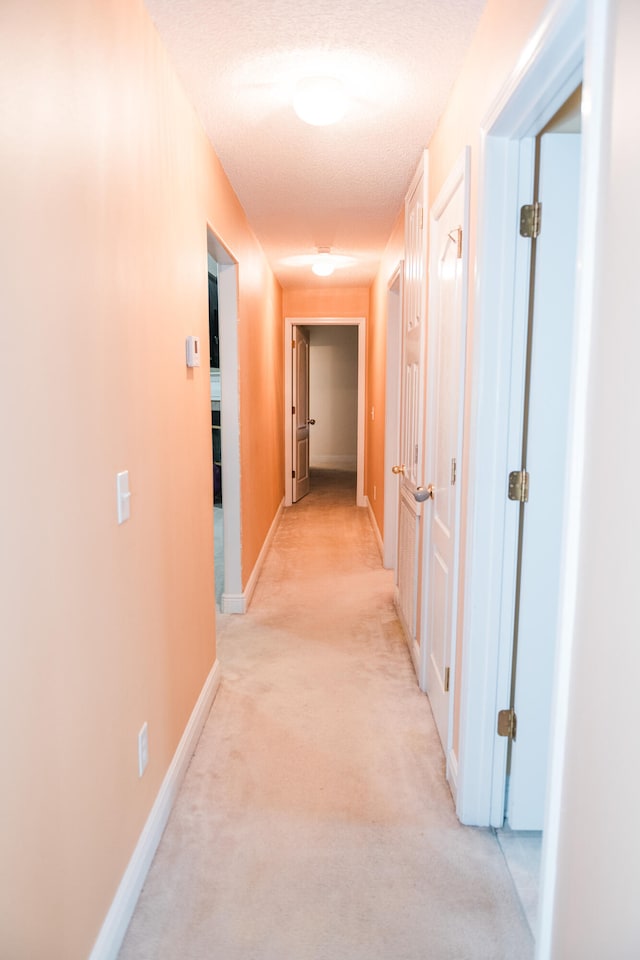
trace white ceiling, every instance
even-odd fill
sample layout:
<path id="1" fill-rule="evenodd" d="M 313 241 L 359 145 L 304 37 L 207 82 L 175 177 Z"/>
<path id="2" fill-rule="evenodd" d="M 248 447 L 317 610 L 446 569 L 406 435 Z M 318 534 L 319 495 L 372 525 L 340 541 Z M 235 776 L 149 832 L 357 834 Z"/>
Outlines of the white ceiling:
<path id="1" fill-rule="evenodd" d="M 149 12 L 279 281 L 285 287 L 370 284 L 423 148 L 428 144 L 487 0 L 372 0 L 348 4 L 334 0 L 145 0 Z M 346 116 L 333 127 L 311 127 L 298 120 L 291 107 L 293 88 L 301 77 L 326 73 L 343 80 L 351 100 Z M 289 257 L 315 253 L 318 247 L 331 247 L 331 252 L 355 257 L 355 263 L 326 279 L 316 278 L 308 268 L 283 263 Z"/>

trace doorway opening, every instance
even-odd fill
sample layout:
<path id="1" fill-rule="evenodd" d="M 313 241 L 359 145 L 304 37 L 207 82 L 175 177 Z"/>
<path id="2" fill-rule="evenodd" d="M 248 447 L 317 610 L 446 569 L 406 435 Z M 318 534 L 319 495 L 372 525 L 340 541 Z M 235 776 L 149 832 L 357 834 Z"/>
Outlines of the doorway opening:
<path id="1" fill-rule="evenodd" d="M 238 315 L 237 290 L 237 263 L 211 230 L 207 228 L 208 273 L 209 291 L 211 413 L 212 435 L 212 467 L 214 482 L 214 539 L 216 546 L 215 568 L 216 572 L 216 604 L 223 613 L 244 613 L 241 573 L 240 470 L 237 319 Z"/>
<path id="2" fill-rule="evenodd" d="M 214 504 L 214 548 L 215 570 L 215 590 L 216 604 L 220 609 L 224 585 L 224 539 L 222 487 L 221 398 L 221 384 L 219 338 L 218 283 L 218 264 L 209 253 L 208 260 L 209 341 L 211 418 Z"/>
<path id="3" fill-rule="evenodd" d="M 355 471 L 355 498 L 357 506 L 365 506 L 364 487 L 364 410 L 365 318 L 286 318 L 285 327 L 285 506 L 290 506 L 304 495 L 313 481 L 313 471 Z M 308 363 L 306 368 L 300 359 L 306 352 Z M 299 392 L 306 387 L 307 393 L 303 397 Z"/>

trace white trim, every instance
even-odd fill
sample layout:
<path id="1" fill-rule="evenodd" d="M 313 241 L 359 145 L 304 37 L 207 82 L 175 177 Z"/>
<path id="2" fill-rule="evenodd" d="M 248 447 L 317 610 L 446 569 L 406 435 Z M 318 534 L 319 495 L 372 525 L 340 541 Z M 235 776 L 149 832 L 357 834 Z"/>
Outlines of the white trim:
<path id="1" fill-rule="evenodd" d="M 220 602 L 220 612 L 224 614 L 236 614 L 241 615 L 246 613 L 248 606 L 246 597 L 243 592 L 237 593 L 233 593 L 223 592 Z"/>
<path id="2" fill-rule="evenodd" d="M 207 242 L 208 254 L 217 263 L 218 287 L 218 302 L 220 337 L 221 438 L 222 452 L 223 526 L 224 592 L 230 596 L 242 593 L 242 550 L 240 464 L 240 403 L 239 399 L 238 312 L 238 263 L 208 225 L 207 230 Z"/>
<path id="3" fill-rule="evenodd" d="M 145 824 L 90 955 L 89 960 L 116 960 L 143 886 L 189 764 L 208 716 L 220 683 L 220 663 L 216 659 L 201 691 Z"/>
<path id="4" fill-rule="evenodd" d="M 447 779 L 452 795 L 455 804 L 457 802 L 458 788 L 458 762 L 457 757 L 452 748 L 450 748 L 447 754 L 447 762 L 446 766 L 447 772 Z"/>
<path id="5" fill-rule="evenodd" d="M 292 342 L 294 326 L 328 326 L 349 325 L 358 327 L 358 403 L 357 426 L 357 477 L 356 504 L 360 507 L 366 507 L 364 491 L 364 449 L 365 427 L 365 392 L 366 322 L 365 318 L 289 318 L 285 318 L 284 356 L 284 411 L 285 493 L 284 504 L 287 508 L 293 504 L 291 479 L 292 473 L 292 439 L 291 422 L 292 396 Z"/>
<path id="6" fill-rule="evenodd" d="M 238 265 L 219 264 L 218 286 L 221 368 L 221 421 L 223 514 L 224 588 L 227 593 L 242 592 L 242 529 L 240 471 L 240 412 L 239 389 L 238 322 Z"/>
<path id="7" fill-rule="evenodd" d="M 261 572 L 265 559 L 282 516 L 284 501 L 282 500 L 279 505 L 263 544 L 244 591 L 236 594 L 223 593 L 221 601 L 221 611 L 226 614 L 243 614 L 247 612 Z"/>
<path id="8" fill-rule="evenodd" d="M 382 561 L 384 553 L 384 547 L 382 538 L 378 526 L 375 515 L 370 502 L 369 498 L 365 496 L 366 506 L 368 510 L 369 517 L 380 555 Z"/>
<path id="9" fill-rule="evenodd" d="M 310 463 L 310 468 L 321 468 L 357 472 L 357 457 L 352 455 L 314 455 L 313 459 Z"/>
<path id="10" fill-rule="evenodd" d="M 509 448 L 514 429 L 510 421 L 512 357 L 514 348 L 513 314 L 518 282 L 514 280 L 518 239 L 513 224 L 521 182 L 517 172 L 526 159 L 518 141 L 536 135 L 581 79 L 584 32 L 584 0 L 566 0 L 551 7 L 487 115 L 481 131 L 478 224 L 474 336 L 471 364 L 471 404 L 466 491 L 468 500 L 460 720 L 458 815 L 463 823 L 500 826 L 505 797 L 496 770 L 504 772 L 506 744 L 495 732 L 497 710 L 508 703 L 509 672 L 505 650 L 503 625 L 512 599 L 503 578 L 513 517 L 505 514 Z"/>
<path id="11" fill-rule="evenodd" d="M 588 375 L 598 267 L 599 227 L 602 221 L 602 199 L 606 173 L 603 158 L 609 139 L 609 111 L 605 106 L 609 94 L 607 78 L 613 74 L 612 62 L 614 57 L 611 39 L 612 13 L 608 2 L 592 2 L 588 7 L 585 34 L 585 52 L 583 98 L 590 108 L 583 113 L 581 171 L 581 212 L 577 259 L 580 266 L 577 277 L 572 407 L 570 418 L 567 489 L 571 489 L 571 497 L 565 492 L 565 507 L 562 575 L 560 585 L 559 642 L 555 665 L 555 693 L 552 708 L 551 728 L 554 732 L 551 742 L 545 823 L 540 878 L 541 886 L 538 911 L 537 958 L 543 960 L 551 956 L 555 907 L 557 858 L 561 840 L 560 819 L 562 804 L 563 773 L 567 758 L 567 740 L 569 725 L 569 701 L 580 554 L 581 519 L 583 515 L 583 484 L 588 415 Z"/>
<path id="12" fill-rule="evenodd" d="M 399 590 L 397 584 L 394 591 L 394 605 L 398 619 L 399 619 L 409 652 L 416 676 L 416 680 L 421 691 L 424 692 L 419 682 L 420 672 L 420 664 L 421 660 L 420 649 L 417 638 L 412 638 L 410 630 L 403 613 L 399 597 Z"/>

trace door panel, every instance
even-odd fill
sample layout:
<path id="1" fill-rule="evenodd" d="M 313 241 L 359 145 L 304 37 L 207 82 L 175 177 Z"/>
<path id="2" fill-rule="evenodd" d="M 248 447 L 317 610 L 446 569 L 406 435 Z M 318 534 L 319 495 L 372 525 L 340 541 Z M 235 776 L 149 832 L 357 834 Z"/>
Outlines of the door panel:
<path id="1" fill-rule="evenodd" d="M 442 188 L 431 217 L 429 245 L 431 249 L 428 356 L 429 393 L 427 419 L 428 452 L 425 478 L 432 486 L 432 498 L 427 501 L 426 579 L 425 592 L 427 609 L 423 639 L 427 691 L 444 751 L 448 755 L 452 681 L 453 683 L 457 594 L 459 481 L 462 428 L 466 317 L 464 289 L 466 275 L 464 254 L 466 250 L 466 189 L 468 153 Z"/>
<path id="2" fill-rule="evenodd" d="M 564 505 L 569 387 L 572 346 L 580 168 L 580 134 L 545 134 L 540 139 L 539 197 L 542 204 L 542 228 L 536 243 L 535 283 L 531 335 L 531 363 L 526 450 L 526 467 L 530 475 L 529 501 L 523 507 L 522 556 L 516 657 L 514 706 L 517 718 L 517 735 L 512 744 L 507 813 L 511 829 L 538 830 L 543 828 L 550 730 L 550 715 L 556 640 L 561 553 L 560 535 Z"/>
<path id="3" fill-rule="evenodd" d="M 421 482 L 423 465 L 422 448 L 424 397 L 424 360 L 426 329 L 426 206 L 425 202 L 426 180 L 426 153 L 407 195 L 405 206 L 405 255 L 403 289 L 400 460 L 400 498 L 398 540 L 398 573 L 396 597 L 399 614 L 405 631 L 417 674 L 420 679 L 419 656 L 417 640 L 417 612 L 419 565 L 418 543 L 422 504 L 415 499 L 414 494 Z"/>
<path id="4" fill-rule="evenodd" d="M 294 399 L 293 428 L 294 473 L 292 495 L 292 501 L 296 502 L 309 493 L 310 482 L 309 473 L 309 337 L 303 327 L 293 327 L 293 389 L 292 394 Z"/>

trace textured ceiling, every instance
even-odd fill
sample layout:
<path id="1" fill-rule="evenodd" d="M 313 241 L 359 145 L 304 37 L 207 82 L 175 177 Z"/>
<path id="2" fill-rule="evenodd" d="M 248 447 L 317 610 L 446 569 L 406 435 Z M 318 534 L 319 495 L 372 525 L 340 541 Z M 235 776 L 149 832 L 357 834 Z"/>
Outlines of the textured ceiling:
<path id="1" fill-rule="evenodd" d="M 282 286 L 369 285 L 423 148 L 428 144 L 476 26 L 486 0 L 375 0 L 349 4 L 331 0 L 146 0 L 146 5 L 212 143 Z M 290 105 L 295 84 L 302 77 L 327 73 L 342 80 L 350 98 L 346 116 L 333 127 L 311 127 L 298 120 Z M 309 268 L 285 264 L 287 258 L 314 253 L 321 246 L 356 260 L 327 279 L 315 278 Z"/>

